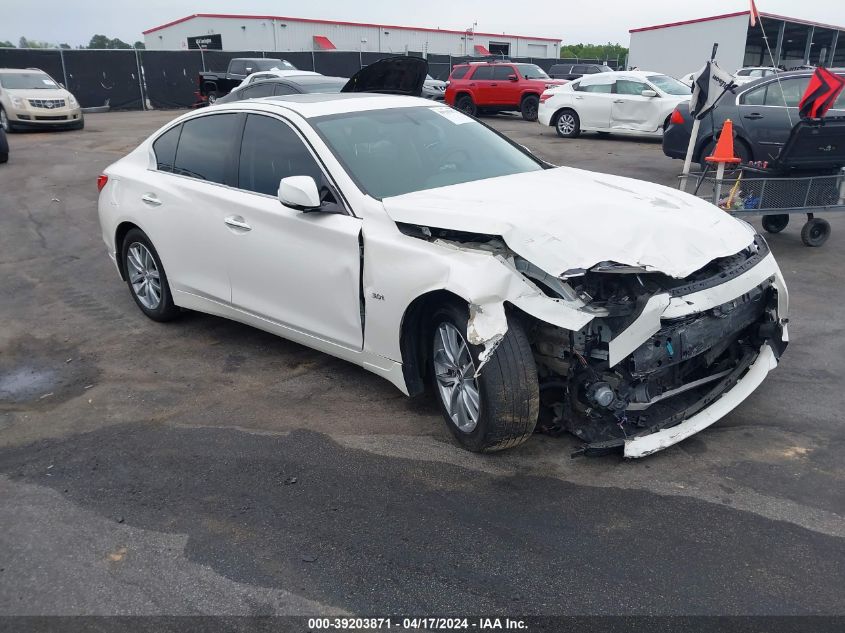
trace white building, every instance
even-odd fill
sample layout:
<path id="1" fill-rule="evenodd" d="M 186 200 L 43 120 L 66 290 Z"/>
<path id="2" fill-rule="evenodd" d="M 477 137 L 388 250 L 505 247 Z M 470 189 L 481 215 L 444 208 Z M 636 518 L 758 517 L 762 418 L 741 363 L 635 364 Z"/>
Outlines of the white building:
<path id="1" fill-rule="evenodd" d="M 173 50 L 196 48 L 200 45 L 206 48 L 233 51 L 302 51 L 333 50 L 405 53 L 409 52 L 480 56 L 492 54 L 519 57 L 558 58 L 561 39 L 429 28 L 283 17 L 215 14 L 195 14 L 144 31 L 146 49 L 154 50 Z"/>
<path id="2" fill-rule="evenodd" d="M 718 43 L 717 61 L 720 67 L 731 73 L 744 66 L 782 66 L 786 68 L 803 65 L 845 66 L 845 28 L 765 13 L 761 13 L 761 17 L 752 28 L 748 11 L 733 13 L 630 30 L 629 66 L 679 77 L 700 69 L 709 58 L 714 43 Z"/>

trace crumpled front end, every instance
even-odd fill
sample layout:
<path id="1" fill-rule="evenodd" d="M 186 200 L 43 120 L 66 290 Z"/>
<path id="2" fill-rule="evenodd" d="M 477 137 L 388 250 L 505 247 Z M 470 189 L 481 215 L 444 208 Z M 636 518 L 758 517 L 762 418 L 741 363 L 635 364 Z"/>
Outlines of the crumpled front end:
<path id="1" fill-rule="evenodd" d="M 684 280 L 608 263 L 575 274 L 565 281 L 595 317 L 577 332 L 537 323 L 532 334 L 544 408 L 540 426 L 548 431 L 567 430 L 583 440 L 583 453 L 598 454 L 623 448 L 626 457 L 641 457 L 676 443 L 717 421 L 744 400 L 774 366 L 787 344 L 787 293 L 783 278 L 764 240 L 759 235 L 751 246 L 734 256 L 717 259 Z"/>

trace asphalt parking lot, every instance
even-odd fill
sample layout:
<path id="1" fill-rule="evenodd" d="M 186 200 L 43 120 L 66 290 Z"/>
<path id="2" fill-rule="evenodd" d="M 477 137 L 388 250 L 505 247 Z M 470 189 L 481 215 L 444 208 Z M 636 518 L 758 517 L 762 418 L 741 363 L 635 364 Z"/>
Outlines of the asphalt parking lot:
<path id="1" fill-rule="evenodd" d="M 842 414 L 845 361 L 845 220 L 831 216 L 833 235 L 822 249 L 801 245 L 799 221 L 769 239 L 791 290 L 791 343 L 779 368 L 732 414 L 701 434 L 642 461 L 626 461 L 616 456 L 571 459 L 575 439 L 536 436 L 520 449 L 486 457 L 465 453 L 454 445 L 432 401 L 408 400 L 388 383 L 357 367 L 234 322 L 194 313 L 166 326 L 143 318 L 107 256 L 97 221 L 95 180 L 100 172 L 178 112 L 88 114 L 84 132 L 10 134 L 11 160 L 0 168 L 0 547 L 0 614 L 456 614 L 845 614 L 845 431 Z M 486 121 L 554 163 L 636 177 L 672 185 L 681 165 L 663 156 L 659 143 L 587 135 L 569 141 L 515 117 L 501 116 Z"/>

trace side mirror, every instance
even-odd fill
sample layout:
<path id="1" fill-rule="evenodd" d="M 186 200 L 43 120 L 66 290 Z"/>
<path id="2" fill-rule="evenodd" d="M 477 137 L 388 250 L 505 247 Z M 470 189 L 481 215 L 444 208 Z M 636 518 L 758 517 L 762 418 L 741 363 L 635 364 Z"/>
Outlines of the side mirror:
<path id="1" fill-rule="evenodd" d="M 518 80 L 518 78 L 516 74 L 512 74 L 508 76 L 508 80 L 513 82 L 517 82 Z"/>
<path id="2" fill-rule="evenodd" d="M 252 74 L 254 71 L 255 70 L 251 67 L 246 67 L 245 70 L 245 74 Z"/>
<path id="3" fill-rule="evenodd" d="M 292 176 L 281 179 L 278 191 L 278 199 L 284 205 L 302 211 L 312 211 L 321 208 L 321 201 L 318 189 L 315 180 L 310 176 Z"/>
<path id="4" fill-rule="evenodd" d="M 651 98 L 657 97 L 658 95 L 656 91 L 648 89 L 641 91 L 641 95 L 644 97 Z"/>

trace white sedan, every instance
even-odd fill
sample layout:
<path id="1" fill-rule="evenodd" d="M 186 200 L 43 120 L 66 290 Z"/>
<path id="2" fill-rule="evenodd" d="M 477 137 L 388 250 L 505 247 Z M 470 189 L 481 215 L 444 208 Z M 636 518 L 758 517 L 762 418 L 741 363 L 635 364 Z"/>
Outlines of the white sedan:
<path id="1" fill-rule="evenodd" d="M 554 127 L 560 137 L 574 138 L 584 131 L 659 137 L 668 126 L 669 118 L 677 105 L 690 99 L 691 93 L 690 87 L 669 76 L 646 71 L 620 71 L 590 75 L 560 87 L 545 91 L 540 98 L 538 121 L 541 125 Z"/>
<path id="2" fill-rule="evenodd" d="M 530 438 L 538 424 L 570 430 L 589 454 L 617 450 L 636 458 L 669 446 L 713 423 L 743 401 L 775 365 L 787 338 L 787 292 L 780 271 L 764 240 L 747 224 L 690 195 L 651 183 L 550 165 L 479 121 L 430 100 L 405 96 L 343 93 L 294 95 L 239 102 L 185 114 L 164 126 L 100 176 L 99 218 L 108 252 L 140 311 L 155 321 L 170 321 L 189 308 L 246 323 L 351 362 L 387 379 L 406 395 L 434 392 L 450 430 L 466 450 L 491 451 L 517 446 Z"/>
<path id="3" fill-rule="evenodd" d="M 248 74 L 235 89 L 236 90 L 261 80 L 292 77 L 307 75 L 321 75 L 321 73 L 295 69 L 271 69 Z"/>

